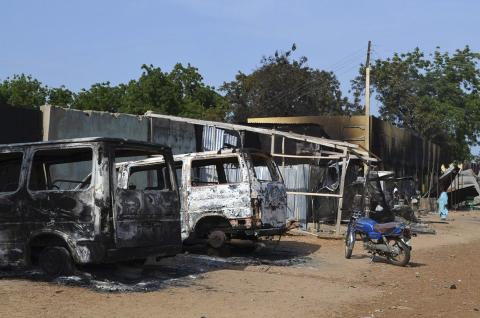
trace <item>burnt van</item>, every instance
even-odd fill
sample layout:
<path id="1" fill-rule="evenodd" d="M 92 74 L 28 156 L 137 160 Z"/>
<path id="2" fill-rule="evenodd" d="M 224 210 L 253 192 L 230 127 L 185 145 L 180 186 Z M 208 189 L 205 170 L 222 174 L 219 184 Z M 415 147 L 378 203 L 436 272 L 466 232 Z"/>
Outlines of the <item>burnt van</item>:
<path id="1" fill-rule="evenodd" d="M 269 155 L 253 150 L 226 149 L 226 150 L 185 154 L 174 156 L 174 165 L 180 190 L 181 205 L 182 239 L 187 243 L 201 239 L 206 240 L 211 247 L 220 248 L 232 238 L 247 239 L 255 239 L 262 236 L 282 235 L 287 230 L 287 198 L 286 189 L 277 166 Z M 149 158 L 149 159 L 125 163 L 118 166 L 120 177 L 119 187 L 123 189 L 129 189 L 137 174 L 143 174 L 147 172 L 162 175 L 158 169 L 162 169 L 164 162 L 163 158 Z M 160 177 L 148 179 L 149 187 L 162 186 Z"/>
<path id="2" fill-rule="evenodd" d="M 60 275 L 72 272 L 75 264 L 101 263 L 144 259 L 151 255 L 172 255 L 181 250 L 180 204 L 171 151 L 169 147 L 142 142 L 108 138 L 84 138 L 78 139 L 18 144 L 0 145 L 0 266 L 21 265 L 39 265 L 49 275 Z M 116 162 L 144 159 L 152 156 L 162 159 L 162 168 L 157 171 L 165 182 L 161 188 L 121 188 L 117 186 Z"/>

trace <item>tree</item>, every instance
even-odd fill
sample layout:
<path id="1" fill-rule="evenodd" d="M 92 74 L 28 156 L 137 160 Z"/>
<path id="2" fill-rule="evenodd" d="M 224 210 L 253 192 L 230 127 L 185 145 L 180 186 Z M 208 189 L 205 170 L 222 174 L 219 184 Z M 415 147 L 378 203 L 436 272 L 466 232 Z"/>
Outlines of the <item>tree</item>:
<path id="1" fill-rule="evenodd" d="M 48 90 L 48 94 L 47 98 L 48 104 L 57 106 L 66 107 L 71 107 L 76 97 L 74 93 L 68 89 L 67 89 L 62 85 L 61 87 L 57 88 L 53 88 Z"/>
<path id="2" fill-rule="evenodd" d="M 72 108 L 84 110 L 94 110 L 112 112 L 117 112 L 122 108 L 125 91 L 125 87 L 122 85 L 112 87 L 108 81 L 103 83 L 97 83 L 92 85 L 89 90 L 83 89 L 76 95 L 72 104 Z"/>
<path id="3" fill-rule="evenodd" d="M 75 94 L 64 86 L 56 88 L 49 88 L 29 75 L 15 75 L 0 83 L 0 105 L 5 105 L 34 108 L 46 103 L 57 106 L 67 107 L 84 110 L 94 110 L 112 112 L 120 112 L 143 115 L 146 111 L 152 111 L 164 114 L 196 118 L 201 118 L 213 120 L 224 120 L 229 107 L 224 97 L 217 93 L 213 87 L 204 84 L 203 79 L 197 69 L 189 64 L 185 66 L 179 63 L 169 72 L 164 72 L 159 68 L 152 65 L 141 65 L 142 73 L 138 79 L 132 80 L 125 84 L 119 84 L 113 87 L 110 82 L 97 83 L 92 85 L 89 89 L 82 89 L 79 93 Z"/>
<path id="4" fill-rule="evenodd" d="M 27 108 L 36 108 L 46 103 L 46 97 L 48 93 L 48 89 L 39 81 L 35 79 L 30 75 L 21 74 L 19 75 L 15 75 L 11 78 L 8 78 L 1 83 L 0 84 L 0 105 L 6 105 Z"/>
<path id="5" fill-rule="evenodd" d="M 125 87 L 125 93 L 122 106 L 120 110 L 122 112 L 138 114 L 142 114 L 149 110 L 165 114 L 175 115 L 179 113 L 181 98 L 177 88 L 173 82 L 169 80 L 168 75 L 159 68 L 157 68 L 152 65 L 142 65 L 143 72 L 138 80 L 131 80 Z"/>
<path id="6" fill-rule="evenodd" d="M 476 67 L 480 58 L 480 54 L 472 52 L 468 46 L 451 55 L 446 52 L 442 53 L 439 48 L 428 58 L 417 48 L 411 52 L 401 54 L 395 53 L 392 58 L 378 59 L 374 62 L 371 68 L 371 83 L 375 97 L 380 103 L 380 112 L 381 118 L 401 127 L 410 129 L 440 145 L 449 152 L 454 160 L 464 160 L 470 157 L 469 145 L 476 145 L 480 130 L 480 70 Z M 352 86 L 355 92 L 356 104 L 358 105 L 360 96 L 364 93 L 364 65 L 361 65 L 358 77 L 352 81 Z"/>
<path id="7" fill-rule="evenodd" d="M 338 81 L 333 73 L 307 67 L 307 57 L 302 57 L 297 60 L 290 57 L 296 49 L 295 43 L 289 51 L 281 53 L 277 52 L 272 56 L 262 58 L 260 67 L 248 75 L 239 71 L 234 81 L 224 83 L 220 90 L 224 92 L 227 100 L 231 105 L 231 120 L 238 122 L 245 122 L 248 117 L 265 116 L 291 116 L 337 114 L 348 114 L 354 110 L 348 100 L 342 96 Z"/>
<path id="8" fill-rule="evenodd" d="M 177 63 L 170 73 L 164 72 L 159 68 L 152 65 L 141 65 L 142 73 L 138 79 L 132 80 L 125 84 L 120 84 L 112 87 L 109 82 L 93 84 L 89 90 L 84 89 L 74 97 L 72 107 L 79 109 L 88 109 L 112 112 L 121 112 L 135 114 L 143 114 L 148 111 L 152 111 L 163 114 L 199 118 L 206 118 L 214 120 L 223 120 L 228 107 L 224 98 L 215 91 L 213 87 L 205 85 L 202 78 L 197 69 L 188 64 L 186 67 Z"/>
<path id="9" fill-rule="evenodd" d="M 192 67 L 189 63 L 186 68 L 181 64 L 176 64 L 172 71 L 168 75 L 170 79 L 178 88 L 182 99 L 179 115 L 187 117 L 200 118 L 211 120 L 224 120 L 228 109 L 228 104 L 224 97 L 218 94 L 213 87 L 203 84 L 203 78 L 196 67 Z"/>

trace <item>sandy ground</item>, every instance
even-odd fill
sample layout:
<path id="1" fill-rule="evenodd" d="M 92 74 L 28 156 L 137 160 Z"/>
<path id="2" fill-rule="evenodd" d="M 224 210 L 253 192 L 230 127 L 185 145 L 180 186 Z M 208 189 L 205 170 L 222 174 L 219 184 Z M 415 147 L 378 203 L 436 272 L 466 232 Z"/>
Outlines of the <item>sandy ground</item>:
<path id="1" fill-rule="evenodd" d="M 159 266 L 149 268 L 151 274 L 141 274 L 151 277 L 131 282 L 135 286 L 142 286 L 153 277 L 162 283 L 147 291 L 107 292 L 98 288 L 98 281 L 106 286 L 115 283 L 115 276 L 108 276 L 108 272 L 115 269 L 104 269 L 100 278 L 86 275 L 97 284 L 75 284 L 75 279 L 50 281 L 35 275 L 0 272 L 0 317 L 207 317 L 407 317 L 411 316 L 434 317 L 480 317 L 480 212 L 459 212 L 451 214 L 452 220 L 447 223 L 432 223 L 438 235 L 422 235 L 413 239 L 413 251 L 411 265 L 404 268 L 392 266 L 379 259 L 372 263 L 359 244 L 355 247 L 353 258 L 349 260 L 343 258 L 343 241 L 319 239 L 315 237 L 287 237 L 275 248 L 273 243 L 254 257 L 213 258 L 197 259 L 191 255 L 181 255 L 173 259 L 162 260 Z M 427 220 L 438 221 L 433 215 Z"/>

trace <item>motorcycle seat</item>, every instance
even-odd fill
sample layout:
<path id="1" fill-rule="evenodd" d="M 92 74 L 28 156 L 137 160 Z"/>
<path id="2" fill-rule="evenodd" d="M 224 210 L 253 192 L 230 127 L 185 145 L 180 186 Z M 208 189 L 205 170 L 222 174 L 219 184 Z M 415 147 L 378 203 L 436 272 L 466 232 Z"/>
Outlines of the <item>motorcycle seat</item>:
<path id="1" fill-rule="evenodd" d="M 381 233 L 385 233 L 399 226 L 399 224 L 395 222 L 391 222 L 387 223 L 378 223 L 374 225 L 374 230 L 377 232 Z"/>

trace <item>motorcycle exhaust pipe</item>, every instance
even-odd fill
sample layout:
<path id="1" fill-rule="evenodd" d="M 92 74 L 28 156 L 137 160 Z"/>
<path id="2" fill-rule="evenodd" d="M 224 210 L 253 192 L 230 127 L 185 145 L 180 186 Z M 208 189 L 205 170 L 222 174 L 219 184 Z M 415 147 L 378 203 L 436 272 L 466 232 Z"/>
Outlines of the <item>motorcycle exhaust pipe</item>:
<path id="1" fill-rule="evenodd" d="M 391 252 L 385 244 L 368 244 L 367 247 L 367 249 L 375 251 L 379 251 L 386 252 L 386 253 Z"/>

